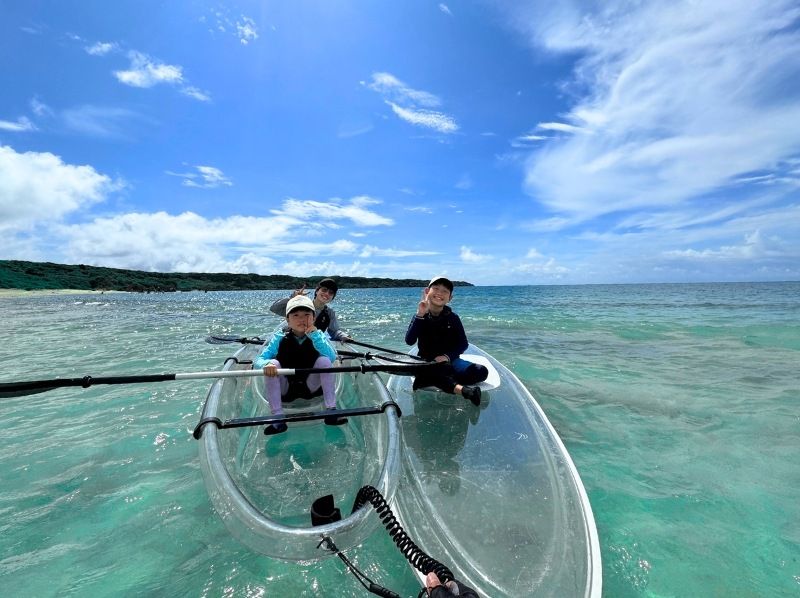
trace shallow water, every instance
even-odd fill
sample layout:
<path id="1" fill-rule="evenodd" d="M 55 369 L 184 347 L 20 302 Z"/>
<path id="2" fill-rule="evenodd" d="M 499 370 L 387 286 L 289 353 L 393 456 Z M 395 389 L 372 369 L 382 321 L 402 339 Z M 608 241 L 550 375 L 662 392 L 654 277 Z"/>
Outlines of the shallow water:
<path id="1" fill-rule="evenodd" d="M 571 453 L 589 494 L 598 526 L 603 559 L 605 596 L 780 596 L 800 594 L 800 410 L 800 283 L 629 285 L 558 287 L 482 287 L 457 289 L 452 305 L 464 321 L 470 339 L 507 365 L 536 396 Z M 231 538 L 211 507 L 200 475 L 196 444 L 191 435 L 209 383 L 186 381 L 59 390 L 1 401 L 3 432 L 0 436 L 0 574 L 8 596 L 127 595 L 365 596 L 366 592 L 333 558 L 311 567 L 274 561 L 248 551 Z M 131 294 L 2 298 L 0 310 L 7 331 L 0 347 L 1 381 L 60 377 L 216 370 L 236 346 L 204 344 L 206 334 L 264 334 L 278 322 L 266 307 L 283 292 Z M 401 349 L 403 332 L 419 298 L 417 289 L 342 290 L 334 303 L 342 323 L 358 340 Z M 379 533 L 350 556 L 371 578 L 405 596 L 415 596 L 419 587 L 389 539 Z"/>

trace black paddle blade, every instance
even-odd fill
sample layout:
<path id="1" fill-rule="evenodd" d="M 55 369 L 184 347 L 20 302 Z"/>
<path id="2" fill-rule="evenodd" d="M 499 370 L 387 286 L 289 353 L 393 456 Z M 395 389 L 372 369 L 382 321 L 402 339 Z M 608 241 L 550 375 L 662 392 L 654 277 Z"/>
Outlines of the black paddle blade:
<path id="1" fill-rule="evenodd" d="M 262 344 L 266 341 L 257 337 L 250 338 L 232 335 L 210 335 L 205 338 L 205 342 L 212 344 L 228 344 L 232 343 L 247 344 Z"/>
<path id="2" fill-rule="evenodd" d="M 9 398 L 25 396 L 46 392 L 60 386 L 40 387 L 29 388 L 23 387 L 18 383 L 4 383 L 0 385 L 0 398 Z"/>

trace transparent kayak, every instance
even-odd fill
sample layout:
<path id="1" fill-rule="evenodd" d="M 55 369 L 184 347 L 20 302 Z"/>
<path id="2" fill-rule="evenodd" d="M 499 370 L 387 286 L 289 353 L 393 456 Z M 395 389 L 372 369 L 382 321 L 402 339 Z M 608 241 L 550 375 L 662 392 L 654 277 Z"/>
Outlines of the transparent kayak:
<path id="1" fill-rule="evenodd" d="M 399 478 L 401 445 L 398 412 L 391 406 L 381 413 L 351 418 L 345 426 L 327 426 L 320 420 L 290 424 L 287 432 L 272 436 L 264 436 L 264 425 L 219 429 L 212 423 L 204 424 L 198 445 L 205 484 L 214 507 L 231 533 L 251 549 L 271 557 L 294 561 L 314 561 L 334 554 L 318 547 L 323 537 L 329 537 L 341 551 L 359 544 L 380 526 L 380 520 L 368 508 L 350 514 L 358 490 L 365 485 L 372 485 L 388 498 L 394 495 Z M 230 420 L 268 416 L 270 412 L 261 392 L 262 377 L 218 379 L 210 388 L 200 420 L 225 422 Z M 337 374 L 337 404 L 339 409 L 381 405 L 390 399 L 384 386 L 375 374 Z M 332 494 L 342 520 L 312 527 L 310 511 L 315 499 Z M 225 363 L 223 370 L 250 369 L 252 360 L 261 349 L 259 345 L 246 345 Z M 285 411 L 297 415 L 298 404 L 315 404 L 300 399 L 286 406 Z"/>
<path id="2" fill-rule="evenodd" d="M 599 543 L 592 511 L 580 477 L 563 444 L 538 403 L 512 372 L 472 344 L 466 352 L 488 361 L 499 376 L 499 387 L 483 392 L 480 408 L 460 397 L 439 392 L 411 391 L 412 378 L 405 376 L 391 376 L 386 386 L 402 410 L 403 448 L 401 486 L 391 505 L 406 531 L 426 553 L 449 568 L 459 580 L 474 588 L 481 596 L 600 597 L 602 581 Z"/>

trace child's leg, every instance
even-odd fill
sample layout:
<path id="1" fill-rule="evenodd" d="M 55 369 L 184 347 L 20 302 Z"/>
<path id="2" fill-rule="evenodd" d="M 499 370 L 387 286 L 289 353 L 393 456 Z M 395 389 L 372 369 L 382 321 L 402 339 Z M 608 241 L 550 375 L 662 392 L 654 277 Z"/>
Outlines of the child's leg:
<path id="1" fill-rule="evenodd" d="M 321 374 L 310 374 L 307 379 L 307 383 L 309 390 L 313 392 L 322 387 L 325 407 L 332 410 L 336 405 L 335 388 L 335 374 L 331 373 L 323 373 Z M 316 359 L 313 368 L 326 368 L 331 367 L 331 362 L 329 358 L 321 356 Z"/>
<path id="2" fill-rule="evenodd" d="M 452 366 L 455 373 L 455 378 L 460 385 L 472 385 L 484 381 L 488 376 L 488 369 L 482 365 L 470 362 L 464 359 L 458 358 L 452 362 Z"/>
<path id="3" fill-rule="evenodd" d="M 288 391 L 288 379 L 284 376 L 279 376 L 275 377 L 264 377 L 265 394 L 270 408 L 271 415 L 279 415 L 283 414 L 282 402 L 281 398 Z M 271 363 L 280 368 L 281 366 L 278 360 L 272 358 Z"/>

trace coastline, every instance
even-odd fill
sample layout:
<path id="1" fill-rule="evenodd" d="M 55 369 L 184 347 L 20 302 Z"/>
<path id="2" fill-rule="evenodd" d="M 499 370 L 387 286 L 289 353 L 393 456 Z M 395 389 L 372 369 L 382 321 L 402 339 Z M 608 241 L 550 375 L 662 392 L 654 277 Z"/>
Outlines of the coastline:
<path id="1" fill-rule="evenodd" d="M 0 299 L 9 298 L 20 298 L 46 296 L 61 295 L 76 295 L 80 294 L 95 295 L 100 295 L 106 293 L 119 293 L 124 291 L 106 291 L 92 290 L 70 289 L 39 289 L 35 290 L 13 289 L 0 289 Z"/>

